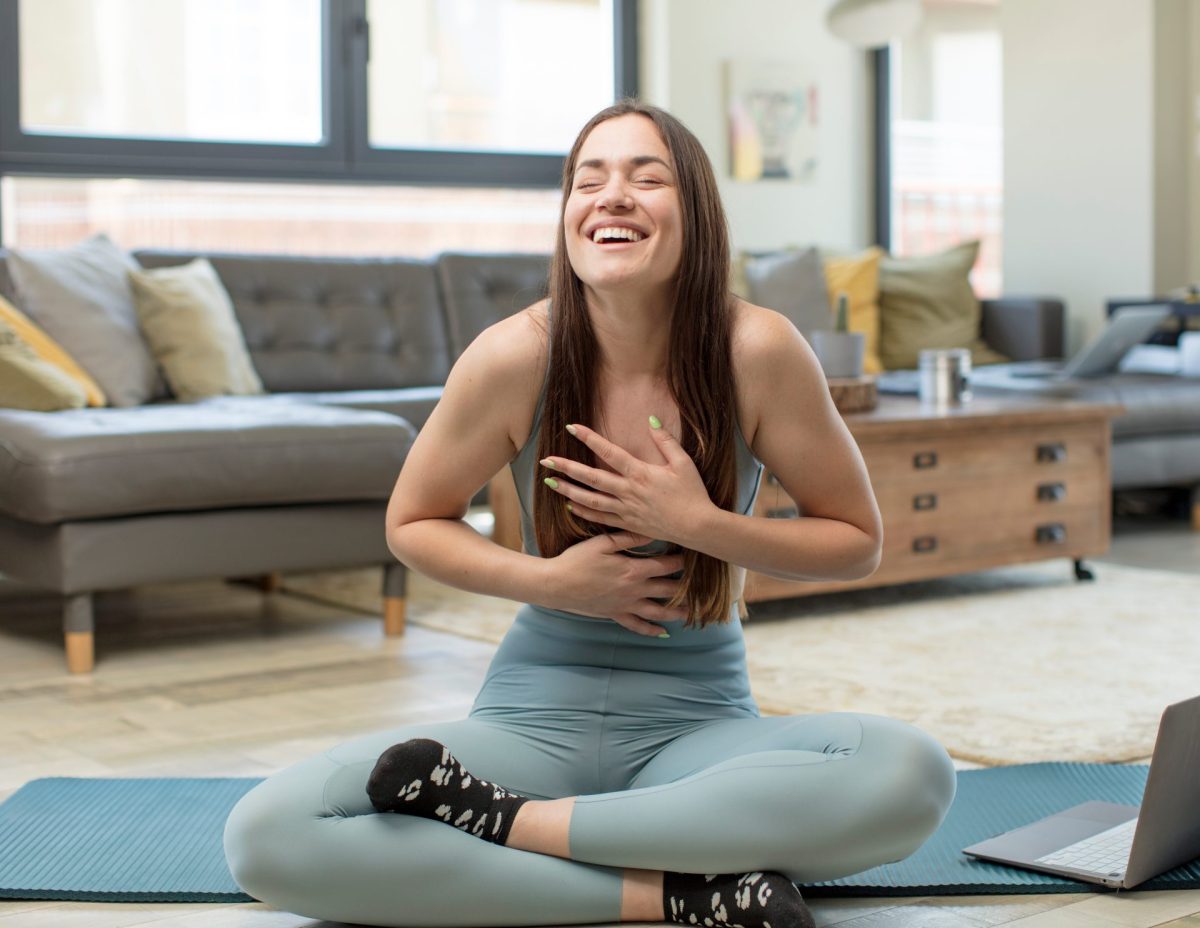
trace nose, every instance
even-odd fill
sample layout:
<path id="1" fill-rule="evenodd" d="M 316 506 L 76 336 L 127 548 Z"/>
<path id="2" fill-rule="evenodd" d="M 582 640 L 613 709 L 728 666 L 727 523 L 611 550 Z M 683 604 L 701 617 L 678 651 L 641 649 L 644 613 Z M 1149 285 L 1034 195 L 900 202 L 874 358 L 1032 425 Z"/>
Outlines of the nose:
<path id="1" fill-rule="evenodd" d="M 610 178 L 597 202 L 598 208 L 617 209 L 628 209 L 632 207 L 632 198 L 628 186 L 623 178 L 619 177 Z"/>

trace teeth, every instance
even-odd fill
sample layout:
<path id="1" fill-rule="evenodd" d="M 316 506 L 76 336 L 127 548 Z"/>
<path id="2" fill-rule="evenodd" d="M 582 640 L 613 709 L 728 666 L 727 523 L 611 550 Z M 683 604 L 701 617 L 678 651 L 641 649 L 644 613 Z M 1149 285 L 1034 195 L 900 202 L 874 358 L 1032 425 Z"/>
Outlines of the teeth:
<path id="1" fill-rule="evenodd" d="M 593 234 L 593 242 L 599 242 L 606 239 L 615 239 L 628 240 L 634 242 L 638 242 L 644 237 L 642 233 L 636 230 L 622 227 L 603 227 L 596 230 Z"/>

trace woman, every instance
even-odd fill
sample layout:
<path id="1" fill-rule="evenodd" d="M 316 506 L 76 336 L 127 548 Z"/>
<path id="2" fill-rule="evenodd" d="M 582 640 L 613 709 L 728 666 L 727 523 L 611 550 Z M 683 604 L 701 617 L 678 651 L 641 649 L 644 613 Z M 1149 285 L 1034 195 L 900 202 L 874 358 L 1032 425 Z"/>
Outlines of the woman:
<path id="1" fill-rule="evenodd" d="M 600 113 L 585 126 L 567 158 L 550 297 L 484 331 L 458 360 L 398 479 L 387 516 L 388 544 L 400 560 L 446 584 L 525 602 L 501 645 L 467 720 L 409 726 L 353 741 L 272 777 L 237 805 L 226 831 L 227 856 L 240 886 L 271 905 L 312 916 L 375 925 L 521 925 L 667 920 L 700 925 L 786 926 L 813 923 L 793 882 L 825 881 L 905 857 L 939 825 L 954 795 L 954 772 L 943 749 L 902 722 L 857 713 L 761 718 L 750 694 L 736 604 L 746 568 L 795 580 L 868 576 L 880 559 L 881 524 L 863 461 L 835 409 L 813 353 L 785 317 L 729 296 L 727 228 L 711 166 L 694 135 L 662 110 L 627 100 Z M 461 521 L 472 496 L 504 464 L 511 464 L 521 499 L 526 554 L 500 548 Z M 764 463 L 805 515 L 790 521 L 748 518 Z"/>

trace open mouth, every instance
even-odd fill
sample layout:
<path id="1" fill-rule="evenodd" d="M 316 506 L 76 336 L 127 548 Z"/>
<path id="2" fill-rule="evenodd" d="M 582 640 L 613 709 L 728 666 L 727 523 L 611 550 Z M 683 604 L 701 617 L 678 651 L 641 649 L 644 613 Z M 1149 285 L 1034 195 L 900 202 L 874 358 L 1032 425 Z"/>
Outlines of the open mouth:
<path id="1" fill-rule="evenodd" d="M 617 226 L 608 226 L 595 229 L 590 238 L 596 245 L 616 245 L 641 242 L 647 235 L 635 229 Z"/>

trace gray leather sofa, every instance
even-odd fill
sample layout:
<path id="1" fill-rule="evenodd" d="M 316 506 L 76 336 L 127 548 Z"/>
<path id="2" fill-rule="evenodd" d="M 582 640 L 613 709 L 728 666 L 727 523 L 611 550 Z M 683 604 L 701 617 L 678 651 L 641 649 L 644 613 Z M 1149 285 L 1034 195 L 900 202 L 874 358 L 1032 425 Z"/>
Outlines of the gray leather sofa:
<path id="1" fill-rule="evenodd" d="M 387 499 L 412 441 L 433 408 L 453 361 L 485 326 L 543 296 L 548 263 L 545 256 L 447 254 L 433 261 L 390 259 L 352 260 L 209 254 L 234 303 L 251 355 L 268 395 L 45 413 L 0 409 L 0 575 L 64 596 L 63 622 L 69 669 L 90 671 L 94 658 L 93 593 L 147 583 L 383 564 L 385 628 L 392 635 L 403 630 L 405 570 L 386 550 L 383 518 Z M 193 253 L 143 252 L 136 257 L 146 268 L 185 263 Z M 0 251 L 0 293 L 20 306 Z"/>

